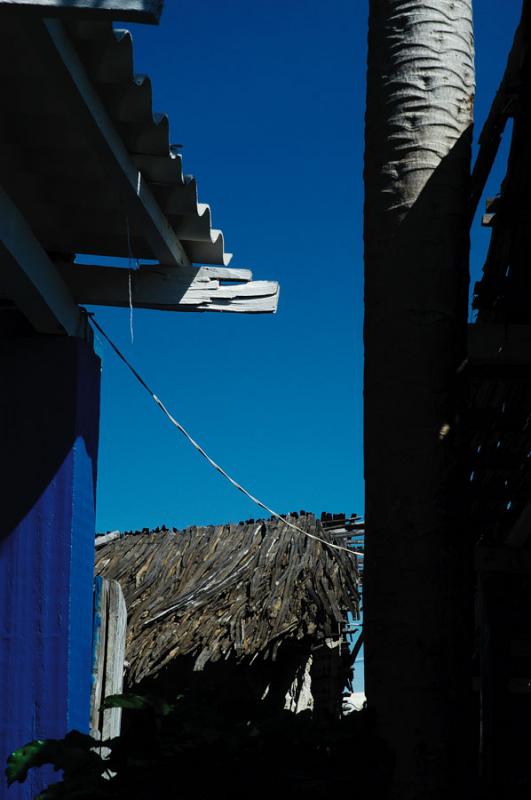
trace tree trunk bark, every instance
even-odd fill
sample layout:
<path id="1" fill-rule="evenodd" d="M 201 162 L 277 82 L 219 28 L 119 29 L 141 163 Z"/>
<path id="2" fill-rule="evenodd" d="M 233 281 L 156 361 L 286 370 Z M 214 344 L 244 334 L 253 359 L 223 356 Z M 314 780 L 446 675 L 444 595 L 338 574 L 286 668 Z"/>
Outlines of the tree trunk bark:
<path id="1" fill-rule="evenodd" d="M 462 779 L 466 734 L 466 704 L 471 692 L 471 573 L 461 497 L 464 485 L 455 433 L 458 369 L 466 353 L 468 269 L 468 201 L 474 85 L 473 41 L 471 0 L 370 0 L 365 159 L 365 467 L 366 488 L 365 655 L 367 704 L 376 711 L 380 730 L 395 755 L 394 798 L 446 798 L 454 777 Z"/>

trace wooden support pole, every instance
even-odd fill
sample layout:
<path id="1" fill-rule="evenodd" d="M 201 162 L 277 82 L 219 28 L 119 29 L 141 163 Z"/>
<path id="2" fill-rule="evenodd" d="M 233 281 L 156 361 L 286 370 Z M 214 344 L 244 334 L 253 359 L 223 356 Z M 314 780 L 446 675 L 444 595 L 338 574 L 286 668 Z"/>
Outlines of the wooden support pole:
<path id="1" fill-rule="evenodd" d="M 83 320 L 80 310 L 58 272 L 32 231 L 29 225 L 4 189 L 0 188 L 0 296 L 11 300 L 39 333 L 80 335 L 83 327 Z"/>
<path id="2" fill-rule="evenodd" d="M 94 601 L 94 623 L 91 707 L 91 731 L 93 736 L 106 740 L 120 735 L 121 708 L 103 709 L 102 704 L 106 697 L 122 693 L 123 687 L 127 618 L 126 604 L 120 584 L 116 581 L 97 576 L 95 580 Z"/>

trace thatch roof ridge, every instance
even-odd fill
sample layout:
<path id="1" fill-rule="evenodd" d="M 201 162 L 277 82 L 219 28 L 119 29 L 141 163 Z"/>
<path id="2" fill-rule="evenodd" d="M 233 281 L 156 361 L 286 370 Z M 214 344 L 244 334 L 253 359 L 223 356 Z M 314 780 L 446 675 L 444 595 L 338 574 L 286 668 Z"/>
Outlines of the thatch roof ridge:
<path id="1" fill-rule="evenodd" d="M 277 648 L 286 640 L 299 640 L 309 636 L 320 638 L 337 637 L 347 611 L 358 614 L 357 575 L 352 558 L 296 532 L 276 520 L 251 520 L 245 523 L 187 528 L 183 531 L 131 532 L 114 538 L 97 549 L 96 572 L 121 582 L 128 610 L 127 659 L 131 666 L 129 681 L 137 682 L 156 673 L 180 654 L 195 658 L 195 669 L 202 669 L 207 662 L 232 657 L 241 662 L 259 657 L 275 657 Z M 325 539 L 331 538 L 313 515 L 305 514 L 297 518 L 297 525 Z"/>

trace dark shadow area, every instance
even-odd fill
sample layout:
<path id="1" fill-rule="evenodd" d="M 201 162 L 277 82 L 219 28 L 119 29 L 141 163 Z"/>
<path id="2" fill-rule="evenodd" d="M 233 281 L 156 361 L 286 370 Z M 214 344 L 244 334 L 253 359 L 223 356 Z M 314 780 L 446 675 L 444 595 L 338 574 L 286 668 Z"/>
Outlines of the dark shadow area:
<path id="1" fill-rule="evenodd" d="M 94 357 L 91 350 L 83 341 L 67 337 L 41 336 L 18 337 L 4 336 L 0 341 L 0 403 L 2 422 L 0 429 L 0 460 L 4 491 L 0 524 L 0 540 L 13 531 L 29 512 L 53 481 L 77 439 L 81 439 L 92 463 L 92 478 L 95 491 L 96 481 L 99 408 L 89 408 L 94 401 L 94 379 L 99 386 L 99 361 L 89 366 L 89 359 Z"/>
<path id="2" fill-rule="evenodd" d="M 96 740 L 73 731 L 63 739 L 36 743 L 30 760 L 10 761 L 15 773 L 23 779 L 28 766 L 52 762 L 64 770 L 63 780 L 55 788 L 58 797 L 75 797 L 84 800 L 145 800 L 191 796 L 201 798 L 216 796 L 235 798 L 305 797 L 309 800 L 322 800 L 352 792 L 361 799 L 386 798 L 391 770 L 390 753 L 375 733 L 373 716 L 367 711 L 356 712 L 341 721 L 317 721 L 308 714 L 276 713 L 257 720 L 229 696 L 186 693 L 178 696 L 131 695 L 111 697 L 107 702 L 125 709 L 125 718 L 122 735 L 107 742 L 107 760 L 102 762 Z"/>
<path id="3" fill-rule="evenodd" d="M 466 356 L 468 281 L 468 186 L 472 127 L 467 128 L 429 178 L 411 208 L 399 209 L 382 162 L 390 151 L 387 142 L 371 141 L 366 165 L 365 274 L 365 405 L 366 553 L 364 579 L 365 678 L 369 702 L 377 714 L 381 732 L 396 750 L 400 792 L 438 797 L 451 788 L 471 794 L 477 766 L 477 727 L 472 686 L 472 666 L 474 610 L 473 540 L 468 524 L 466 440 L 459 421 L 465 394 L 459 368 Z M 384 130 L 373 133 L 377 141 L 384 137 Z"/>

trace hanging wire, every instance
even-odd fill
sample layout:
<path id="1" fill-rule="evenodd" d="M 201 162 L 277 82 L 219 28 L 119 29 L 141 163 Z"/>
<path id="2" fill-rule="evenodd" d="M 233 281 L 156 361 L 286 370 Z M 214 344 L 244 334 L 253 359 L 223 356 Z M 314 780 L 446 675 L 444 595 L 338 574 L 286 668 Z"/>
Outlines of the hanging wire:
<path id="1" fill-rule="evenodd" d="M 129 320 L 130 332 L 131 344 L 135 343 L 134 342 L 134 336 L 133 313 L 133 301 L 132 278 L 132 270 L 128 270 L 128 279 L 129 301 Z"/>
<path id="2" fill-rule="evenodd" d="M 240 492 L 258 506 L 293 530 L 328 547 L 339 551 L 343 551 L 354 557 L 363 557 L 364 553 L 330 542 L 299 527 L 269 507 L 229 475 L 220 465 L 215 462 L 201 446 L 173 416 L 147 383 L 110 338 L 96 320 L 93 314 L 89 314 L 90 321 L 106 340 L 116 354 L 132 373 L 137 380 L 149 394 L 155 403 L 169 420 L 184 436 L 193 447 L 202 455 L 205 460 Z"/>
<path id="3" fill-rule="evenodd" d="M 132 249 L 130 227 L 128 214 L 126 212 L 126 228 L 129 266 L 128 273 L 128 286 L 129 308 L 129 324 L 131 343 L 134 344 L 133 297 L 133 270 L 139 268 L 139 260 L 134 258 Z"/>

